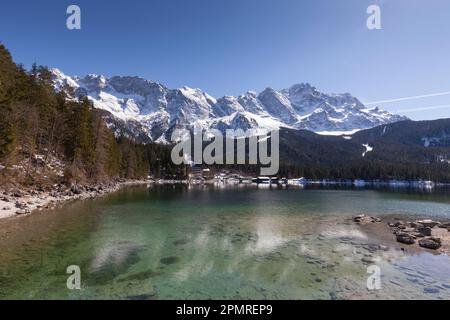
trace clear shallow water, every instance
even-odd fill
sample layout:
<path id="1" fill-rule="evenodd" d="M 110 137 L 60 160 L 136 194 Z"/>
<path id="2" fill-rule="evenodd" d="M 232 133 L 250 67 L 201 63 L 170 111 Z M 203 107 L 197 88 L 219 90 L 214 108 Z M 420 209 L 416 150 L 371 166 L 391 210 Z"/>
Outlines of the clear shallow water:
<path id="1" fill-rule="evenodd" d="M 23 218 L 0 222 L 0 298 L 37 299 L 209 299 L 415 299 L 419 298 L 450 299 L 450 258 L 445 255 L 433 255 L 427 252 L 410 250 L 404 253 L 386 230 L 385 223 L 367 229 L 354 225 L 350 219 L 352 215 L 363 213 L 385 217 L 405 215 L 446 217 L 450 219 L 450 199 L 445 192 L 425 193 L 410 191 L 356 190 L 276 190 L 234 187 L 223 189 L 215 187 L 197 188 L 167 186 L 163 187 L 133 187 L 100 199 L 72 203 L 57 210 Z M 82 291 L 71 291 L 66 288 L 66 268 L 70 265 L 79 265 L 82 273 Z M 382 271 L 382 289 L 377 291 L 367 291 L 367 266 L 377 264 Z M 387 246 L 388 250 L 379 250 L 380 244 Z"/>

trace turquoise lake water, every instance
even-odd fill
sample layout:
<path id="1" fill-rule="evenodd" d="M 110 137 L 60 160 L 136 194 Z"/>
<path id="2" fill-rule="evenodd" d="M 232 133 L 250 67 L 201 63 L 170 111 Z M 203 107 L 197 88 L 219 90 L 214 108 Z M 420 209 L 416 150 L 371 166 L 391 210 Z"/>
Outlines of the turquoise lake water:
<path id="1" fill-rule="evenodd" d="M 402 190 L 259 189 L 255 187 L 231 187 L 144 186 L 127 188 L 98 199 L 70 203 L 52 211 L 33 214 L 27 217 L 0 222 L 0 299 L 273 299 L 450 299 L 450 258 L 446 255 L 438 255 L 422 250 L 403 251 L 386 229 L 385 223 L 368 229 L 355 225 L 351 220 L 352 215 L 363 213 L 382 217 L 383 221 L 393 216 L 450 218 L 450 198 L 447 192 L 425 192 Z M 80 266 L 82 290 L 67 290 L 67 266 Z M 372 291 L 367 289 L 367 268 L 372 264 L 381 269 L 381 289 Z"/>

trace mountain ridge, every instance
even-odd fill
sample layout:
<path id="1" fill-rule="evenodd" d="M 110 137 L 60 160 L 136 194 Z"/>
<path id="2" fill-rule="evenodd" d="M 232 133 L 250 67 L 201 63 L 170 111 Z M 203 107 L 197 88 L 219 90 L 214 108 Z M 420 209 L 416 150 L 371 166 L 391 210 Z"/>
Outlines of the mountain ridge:
<path id="1" fill-rule="evenodd" d="M 73 98 L 88 97 L 96 108 L 109 112 L 116 118 L 115 125 L 109 122 L 111 128 L 121 130 L 116 123 L 121 123 L 125 131 L 139 131 L 138 135 L 145 135 L 152 141 L 167 143 L 170 139 L 170 134 L 175 128 L 191 129 L 195 126 L 206 130 L 213 129 L 224 131 L 228 129 L 237 129 L 250 130 L 255 134 L 281 128 L 303 129 L 315 132 L 330 131 L 354 131 L 409 119 L 408 118 L 375 108 L 369 109 L 349 93 L 339 94 L 324 94 L 308 83 L 296 84 L 287 89 L 277 90 L 269 87 L 259 93 L 250 91 L 237 97 L 225 96 L 217 99 L 200 89 L 196 89 L 185 86 L 177 89 L 170 89 L 160 83 L 139 77 L 127 76 L 118 76 L 106 77 L 102 75 L 90 74 L 82 78 L 66 76 L 60 69 L 51 69 L 56 90 L 69 87 L 73 92 Z"/>

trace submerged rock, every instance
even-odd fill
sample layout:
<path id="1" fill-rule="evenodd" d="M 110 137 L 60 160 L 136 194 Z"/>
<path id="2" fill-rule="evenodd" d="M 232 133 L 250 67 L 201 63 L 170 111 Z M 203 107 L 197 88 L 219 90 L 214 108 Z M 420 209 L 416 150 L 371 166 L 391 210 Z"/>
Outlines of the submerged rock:
<path id="1" fill-rule="evenodd" d="M 364 263 L 369 264 L 373 264 L 377 262 L 372 258 L 368 257 L 364 257 L 360 260 Z"/>
<path id="2" fill-rule="evenodd" d="M 424 288 L 424 293 L 433 294 L 438 294 L 440 292 L 438 288 L 432 287 L 428 287 Z"/>
<path id="3" fill-rule="evenodd" d="M 155 294 L 151 293 L 153 294 L 144 294 L 133 296 L 128 296 L 127 299 L 130 300 L 153 300 L 155 296 Z"/>
<path id="4" fill-rule="evenodd" d="M 144 249 L 144 247 L 127 241 L 117 242 L 112 246 L 104 249 L 98 257 L 93 261 L 89 260 L 84 262 L 82 265 L 89 265 L 85 268 L 91 270 L 86 280 L 87 285 L 90 286 L 106 285 L 113 282 L 115 278 L 119 277 L 124 274 L 126 274 L 131 267 L 141 261 L 140 254 Z"/>
<path id="5" fill-rule="evenodd" d="M 360 224 L 364 224 L 377 223 L 381 222 L 381 219 L 379 218 L 368 216 L 364 214 L 363 214 L 353 217 L 353 221 Z"/>
<path id="6" fill-rule="evenodd" d="M 156 290 L 152 284 L 148 281 L 124 281 L 120 282 L 116 281 L 112 281 L 105 284 L 103 288 L 103 298 L 106 299 L 116 300 L 120 299 L 121 300 L 125 299 L 130 300 L 151 300 L 157 298 L 157 294 Z"/>
<path id="7" fill-rule="evenodd" d="M 142 281 L 147 280 L 156 276 L 160 276 L 160 272 L 151 270 L 147 270 L 139 273 L 132 274 L 124 278 L 122 278 L 118 281 L 120 282 L 125 281 Z"/>
<path id="8" fill-rule="evenodd" d="M 189 241 L 188 239 L 181 239 L 173 241 L 173 244 L 177 246 L 184 245 L 190 242 Z"/>
<path id="9" fill-rule="evenodd" d="M 179 257 L 173 256 L 170 257 L 162 258 L 160 261 L 162 264 L 167 265 L 175 264 L 176 263 L 180 260 Z"/>

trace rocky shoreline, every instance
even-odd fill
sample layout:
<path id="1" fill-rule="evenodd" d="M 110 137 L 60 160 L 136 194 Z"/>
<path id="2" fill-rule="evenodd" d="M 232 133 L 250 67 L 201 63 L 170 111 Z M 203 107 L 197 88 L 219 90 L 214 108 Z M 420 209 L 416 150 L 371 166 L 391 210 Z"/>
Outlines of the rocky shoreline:
<path id="1" fill-rule="evenodd" d="M 409 221 L 404 221 L 399 218 L 393 218 L 392 221 L 387 222 L 387 226 L 397 242 L 408 247 L 402 249 L 404 250 L 409 247 L 419 249 L 417 248 L 427 249 L 435 252 L 446 253 L 450 252 L 450 222 L 442 222 L 429 219 Z M 368 216 L 363 214 L 353 217 L 354 222 L 360 225 L 364 225 L 383 222 L 381 218 Z"/>
<path id="2" fill-rule="evenodd" d="M 425 220 L 418 220 L 405 222 L 400 220 L 388 223 L 388 225 L 396 237 L 396 240 L 401 243 L 409 245 L 413 245 L 417 242 L 420 247 L 433 250 L 437 250 L 442 247 L 444 238 L 448 237 L 448 233 L 450 232 L 450 222 L 444 223 L 427 219 Z"/>
<path id="3" fill-rule="evenodd" d="M 50 210 L 67 201 L 74 200 L 81 200 L 98 197 L 117 191 L 123 186 L 147 184 L 151 182 L 147 180 L 118 180 L 113 182 L 90 185 L 79 185 L 75 184 L 71 186 L 67 186 L 62 184 L 54 185 L 50 191 L 39 188 L 27 188 L 19 187 L 8 190 L 0 190 L 0 219 L 10 218 L 16 216 L 27 216 L 35 211 L 46 210 Z"/>

